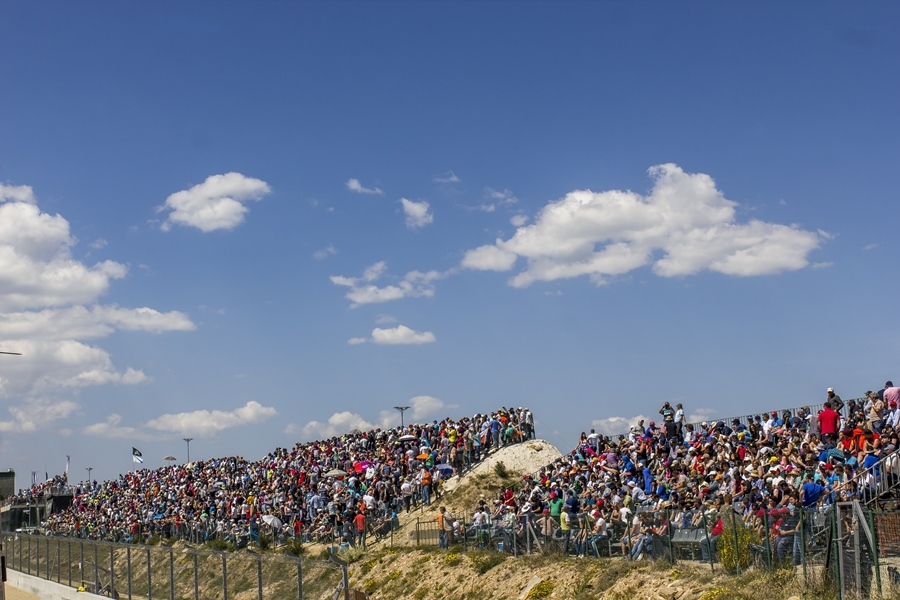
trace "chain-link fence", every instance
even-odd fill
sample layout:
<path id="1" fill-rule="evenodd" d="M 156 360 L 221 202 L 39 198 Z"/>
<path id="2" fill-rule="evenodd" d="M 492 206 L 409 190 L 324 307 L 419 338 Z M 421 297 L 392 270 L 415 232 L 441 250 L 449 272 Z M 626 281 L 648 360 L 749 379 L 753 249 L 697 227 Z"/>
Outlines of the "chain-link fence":
<path id="1" fill-rule="evenodd" d="M 277 555 L 248 552 L 222 552 L 182 546 L 120 544 L 60 537 L 13 534 L 4 534 L 3 543 L 8 567 L 17 571 L 112 598 L 142 599 L 194 600 L 217 598 L 228 600 L 332 599 L 343 586 L 344 574 L 340 566 L 328 561 L 306 559 L 290 554 Z"/>

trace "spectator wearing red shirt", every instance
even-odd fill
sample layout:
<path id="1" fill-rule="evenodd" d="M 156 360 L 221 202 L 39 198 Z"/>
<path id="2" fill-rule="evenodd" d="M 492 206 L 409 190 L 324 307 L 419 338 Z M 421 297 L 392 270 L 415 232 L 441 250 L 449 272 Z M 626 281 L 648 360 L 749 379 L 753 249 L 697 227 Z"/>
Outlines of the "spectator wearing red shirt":
<path id="1" fill-rule="evenodd" d="M 826 401 L 824 405 L 824 409 L 819 413 L 818 418 L 819 425 L 822 436 L 829 436 L 829 439 L 836 439 L 840 420 L 840 415 L 835 411 L 833 409 L 830 401 Z"/>

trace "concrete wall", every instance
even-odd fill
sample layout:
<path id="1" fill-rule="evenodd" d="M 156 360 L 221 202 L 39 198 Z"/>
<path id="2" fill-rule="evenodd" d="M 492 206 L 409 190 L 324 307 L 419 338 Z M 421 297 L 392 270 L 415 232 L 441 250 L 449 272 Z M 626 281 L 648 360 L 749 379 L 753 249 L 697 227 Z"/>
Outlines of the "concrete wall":
<path id="1" fill-rule="evenodd" d="M 101 596 L 84 592 L 77 592 L 76 588 L 71 588 L 66 585 L 49 581 L 12 570 L 7 568 L 8 579 L 7 584 L 45 600 L 87 600 L 91 598 L 104 598 Z"/>

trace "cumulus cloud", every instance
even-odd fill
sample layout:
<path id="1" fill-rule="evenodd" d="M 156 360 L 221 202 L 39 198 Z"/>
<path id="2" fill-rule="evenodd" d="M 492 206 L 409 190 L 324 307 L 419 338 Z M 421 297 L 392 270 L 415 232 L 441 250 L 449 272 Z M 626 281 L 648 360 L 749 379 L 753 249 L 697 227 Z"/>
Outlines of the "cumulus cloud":
<path id="1" fill-rule="evenodd" d="M 262 180 L 251 178 L 235 172 L 209 176 L 203 183 L 170 195 L 162 206 L 157 208 L 157 212 L 171 211 L 161 227 L 162 231 L 169 231 L 173 225 L 193 227 L 205 232 L 234 228 L 242 222 L 248 210 L 244 203 L 260 200 L 271 192 L 269 185 Z"/>
<path id="2" fill-rule="evenodd" d="M 172 414 L 165 414 L 147 422 L 146 426 L 162 432 L 209 437 L 221 431 L 243 425 L 259 423 L 277 415 L 275 407 L 266 407 L 255 401 L 249 401 L 243 406 L 232 411 L 212 410 L 201 410 Z"/>
<path id="3" fill-rule="evenodd" d="M 80 306 L 32 311 L 0 313 L 0 338 L 19 340 L 91 339 L 108 336 L 116 330 L 147 331 L 154 333 L 169 331 L 192 331 L 196 327 L 185 314 L 178 311 L 163 313 L 150 308 L 125 309 L 114 305 L 94 305 L 90 307 Z"/>
<path id="4" fill-rule="evenodd" d="M 289 435 L 299 435 L 302 440 L 324 439 L 342 435 L 357 429 L 363 431 L 379 428 L 385 430 L 400 426 L 400 419 L 398 413 L 393 410 L 381 410 L 376 421 L 372 422 L 357 413 L 346 411 L 334 413 L 324 422 L 314 420 L 302 426 L 289 423 L 284 432 Z M 412 398 L 405 403 L 410 407 L 411 411 L 405 420 L 407 424 L 418 422 L 422 423 L 441 416 L 445 408 L 454 408 L 446 404 L 438 398 L 425 395 Z"/>
<path id="5" fill-rule="evenodd" d="M 711 420 L 715 417 L 718 411 L 716 409 L 708 408 L 697 408 L 686 415 L 686 423 L 698 423 Z"/>
<path id="6" fill-rule="evenodd" d="M 385 261 L 379 261 L 366 269 L 362 277 L 354 278 L 342 276 L 331 276 L 330 280 L 333 284 L 350 288 L 344 296 L 351 301 L 351 308 L 356 308 L 365 304 L 380 303 L 396 300 L 407 297 L 432 297 L 435 292 L 433 282 L 446 277 L 446 273 L 432 271 L 425 273 L 418 271 L 410 271 L 400 281 L 380 287 L 374 283 L 386 273 L 387 267 Z"/>
<path id="7" fill-rule="evenodd" d="M 351 345 L 358 345 L 370 342 L 381 345 L 418 345 L 436 342 L 436 336 L 431 332 L 418 332 L 399 324 L 397 327 L 384 329 L 382 328 L 376 328 L 372 330 L 371 338 L 355 337 L 349 339 L 347 343 Z"/>
<path id="8" fill-rule="evenodd" d="M 528 222 L 529 218 L 527 215 L 522 214 L 513 215 L 510 219 L 511 224 L 516 227 L 520 227 L 524 225 Z"/>
<path id="9" fill-rule="evenodd" d="M 648 424 L 650 419 L 642 415 L 638 415 L 630 418 L 622 417 L 611 417 L 603 419 L 594 420 L 590 423 L 599 434 L 608 436 L 628 434 L 631 427 L 636 425 L 643 419 Z"/>
<path id="10" fill-rule="evenodd" d="M 112 383 L 135 384 L 148 380 L 147 375 L 135 368 L 117 369 L 107 351 L 83 342 L 107 336 L 116 331 L 142 331 L 155 333 L 194 330 L 194 325 L 185 314 L 177 311 L 162 312 L 146 307 L 135 309 L 97 303 L 99 297 L 107 292 L 113 280 L 125 277 L 128 271 L 125 265 L 109 260 L 89 265 L 74 259 L 71 252 L 77 241 L 70 233 L 68 221 L 60 215 L 51 215 L 40 211 L 31 187 L 0 184 L 0 334 L 6 348 L 23 353 L 17 360 L 6 361 L 0 383 L 0 397 L 45 398 L 40 406 L 72 407 L 53 395 L 67 389 Z M 35 410 L 35 414 L 51 417 L 55 414 L 52 410 Z M 20 427 L 16 422 L 6 422 L 5 428 Z"/>
<path id="11" fill-rule="evenodd" d="M 674 163 L 652 167 L 649 171 L 655 185 L 647 196 L 628 191 L 593 192 L 589 190 L 574 191 L 544 207 L 531 225 L 520 227 L 510 239 L 496 241 L 493 247 L 502 252 L 489 251 L 487 245 L 467 252 L 461 264 L 469 269 L 511 270 L 515 263 L 510 254 L 526 259 L 527 267 L 508 281 L 514 287 L 525 287 L 534 282 L 588 276 L 599 285 L 611 278 L 651 264 L 654 274 L 664 277 L 685 276 L 707 270 L 733 276 L 755 276 L 800 269 L 809 266 L 808 254 L 819 247 L 826 234 L 803 230 L 798 227 L 754 220 L 739 224 L 735 218 L 737 203 L 725 198 L 709 175 L 686 173 Z"/>
<path id="12" fill-rule="evenodd" d="M 436 183 L 445 184 L 451 184 L 460 183 L 461 180 L 452 170 L 434 177 L 433 181 Z"/>
<path id="13" fill-rule="evenodd" d="M 24 185 L 17 186 L 13 185 L 0 183 L 0 202 L 4 202 L 8 201 L 19 202 L 32 203 L 36 202 L 33 190 L 30 186 Z"/>
<path id="14" fill-rule="evenodd" d="M 26 433 L 46 428 L 56 422 L 67 418 L 79 408 L 78 404 L 70 400 L 63 400 L 42 397 L 38 398 L 29 398 L 24 404 L 11 406 L 7 408 L 12 418 L 0 421 L 0 432 L 17 433 Z M 0 378 L 0 387 L 3 382 Z"/>
<path id="15" fill-rule="evenodd" d="M 508 251 L 498 245 L 486 245 L 466 252 L 461 264 L 465 268 L 480 270 L 507 271 L 512 268 L 518 258 L 518 256 L 513 252 Z M 502 244 L 502 240 L 497 240 L 497 244 Z"/>
<path id="16" fill-rule="evenodd" d="M 409 403 L 412 411 L 410 416 L 413 421 L 418 421 L 422 422 L 440 416 L 444 409 L 449 407 L 443 401 L 438 398 L 425 395 L 410 398 Z"/>
<path id="17" fill-rule="evenodd" d="M 378 187 L 371 188 L 367 188 L 362 185 L 359 180 L 355 178 L 351 178 L 346 182 L 346 186 L 348 190 L 358 193 L 363 194 L 368 194 L 383 195 L 384 192 Z"/>
<path id="18" fill-rule="evenodd" d="M 405 216 L 405 221 L 407 228 L 412 229 L 421 228 L 433 222 L 433 215 L 429 210 L 430 206 L 428 202 L 424 201 L 418 202 L 412 201 L 405 198 L 401 198 L 401 202 Z"/>
<path id="19" fill-rule="evenodd" d="M 336 254 L 337 250 L 333 245 L 329 245 L 323 249 L 318 250 L 313 253 L 313 257 L 317 260 L 323 260 L 327 258 Z"/>
<path id="20" fill-rule="evenodd" d="M 342 435 L 357 429 L 364 431 L 373 429 L 377 426 L 369 422 L 358 414 L 347 411 L 332 414 L 326 422 L 312 421 L 301 427 L 292 424 L 287 426 L 284 432 L 290 435 L 301 434 L 305 440 L 324 439 Z"/>
<path id="21" fill-rule="evenodd" d="M 121 425 L 122 418 L 120 414 L 113 413 L 108 416 L 106 421 L 90 425 L 83 428 L 82 432 L 87 435 L 115 439 L 142 440 L 150 440 L 158 437 L 134 427 Z"/>

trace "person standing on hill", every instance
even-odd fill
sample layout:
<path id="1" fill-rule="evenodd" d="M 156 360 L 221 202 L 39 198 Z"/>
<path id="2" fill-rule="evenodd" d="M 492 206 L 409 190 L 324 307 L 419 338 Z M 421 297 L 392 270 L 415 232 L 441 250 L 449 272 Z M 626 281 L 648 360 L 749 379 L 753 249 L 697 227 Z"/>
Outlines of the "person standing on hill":
<path id="1" fill-rule="evenodd" d="M 834 410 L 839 414 L 842 414 L 842 410 L 844 407 L 844 403 L 840 396 L 835 394 L 834 388 L 830 387 L 827 390 L 827 396 L 826 401 L 830 401 Z"/>

